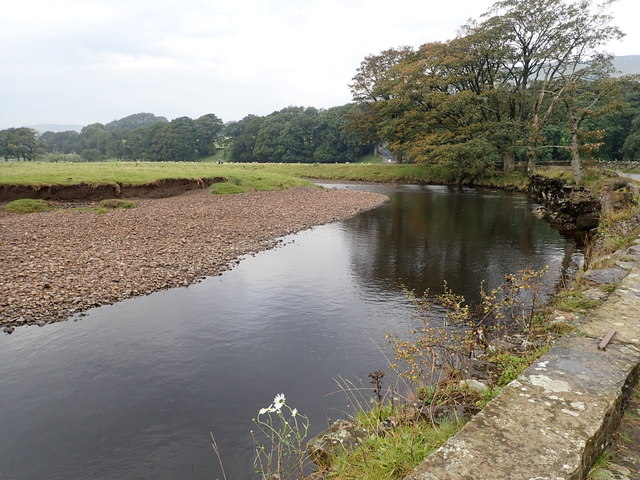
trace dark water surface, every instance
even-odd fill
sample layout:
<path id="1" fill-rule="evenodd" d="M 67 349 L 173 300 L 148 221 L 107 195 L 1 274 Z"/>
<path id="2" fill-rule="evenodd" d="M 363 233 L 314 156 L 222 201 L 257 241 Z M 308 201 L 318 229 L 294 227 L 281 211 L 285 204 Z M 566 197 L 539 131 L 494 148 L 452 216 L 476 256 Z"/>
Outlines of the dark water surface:
<path id="1" fill-rule="evenodd" d="M 415 320 L 403 289 L 441 291 L 444 279 L 454 291 L 476 298 L 478 285 L 484 279 L 495 286 L 505 274 L 529 266 L 537 268 L 550 263 L 558 276 L 559 266 L 567 263 L 575 249 L 573 243 L 530 214 L 531 206 L 524 195 L 443 187 L 417 187 L 349 186 L 388 193 L 392 202 L 348 220 L 315 228 L 287 238 L 286 246 L 248 258 L 231 271 L 187 288 L 174 289 L 96 309 L 80 321 L 17 329 L 13 334 L 0 336 L 0 479 L 221 479 L 210 445 L 209 431 L 215 432 L 229 479 L 258 478 L 252 474 L 251 420 L 260 408 L 268 406 L 276 393 L 285 393 L 288 403 L 310 417 L 314 432 L 325 428 L 328 418 L 338 418 L 348 403 L 343 394 L 326 395 L 337 390 L 334 378 L 365 379 L 369 372 L 386 367 L 384 334 L 388 331 L 405 332 Z"/>

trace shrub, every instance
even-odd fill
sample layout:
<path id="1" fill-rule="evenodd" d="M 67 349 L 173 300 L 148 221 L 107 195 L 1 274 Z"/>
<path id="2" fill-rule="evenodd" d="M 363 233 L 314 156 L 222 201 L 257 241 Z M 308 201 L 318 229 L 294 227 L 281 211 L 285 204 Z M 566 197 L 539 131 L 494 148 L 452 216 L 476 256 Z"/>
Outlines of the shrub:
<path id="1" fill-rule="evenodd" d="M 47 212 L 52 211 L 56 209 L 56 207 L 43 200 L 35 199 L 19 199 L 8 203 L 4 207 L 5 211 L 12 213 L 24 213 Z"/>

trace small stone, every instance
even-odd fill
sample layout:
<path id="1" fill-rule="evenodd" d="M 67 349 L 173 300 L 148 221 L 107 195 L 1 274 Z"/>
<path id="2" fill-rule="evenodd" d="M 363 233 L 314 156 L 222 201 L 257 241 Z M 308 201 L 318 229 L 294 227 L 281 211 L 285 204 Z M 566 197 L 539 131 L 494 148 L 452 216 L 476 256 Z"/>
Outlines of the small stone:
<path id="1" fill-rule="evenodd" d="M 594 283 L 605 285 L 606 284 L 614 284 L 618 283 L 626 276 L 628 272 L 619 268 L 604 268 L 606 269 L 589 270 L 583 274 L 582 278 L 590 281 Z"/>
<path id="2" fill-rule="evenodd" d="M 615 262 L 616 266 L 625 270 L 630 271 L 633 267 L 635 264 L 635 262 L 627 262 L 618 260 L 618 261 Z"/>
<path id="3" fill-rule="evenodd" d="M 483 392 L 488 390 L 488 386 L 484 383 L 477 380 L 471 379 L 460 380 L 459 386 L 463 388 L 467 388 L 474 391 L 479 392 Z"/>
<path id="4" fill-rule="evenodd" d="M 395 429 L 400 423 L 398 419 L 397 418 L 392 416 L 392 417 L 387 418 L 383 423 L 382 421 L 379 425 L 379 430 L 384 431 Z"/>
<path id="5" fill-rule="evenodd" d="M 312 460 L 316 465 L 327 468 L 331 466 L 336 453 L 343 450 L 352 450 L 365 438 L 369 435 L 365 428 L 359 427 L 355 427 L 352 423 L 345 420 L 338 420 L 331 426 L 327 432 L 318 435 L 310 440 L 307 445 L 307 450 Z"/>
<path id="6" fill-rule="evenodd" d="M 596 288 L 590 288 L 582 292 L 582 295 L 589 300 L 596 301 L 602 301 L 608 297 L 608 293 L 600 288 L 594 287 Z"/>

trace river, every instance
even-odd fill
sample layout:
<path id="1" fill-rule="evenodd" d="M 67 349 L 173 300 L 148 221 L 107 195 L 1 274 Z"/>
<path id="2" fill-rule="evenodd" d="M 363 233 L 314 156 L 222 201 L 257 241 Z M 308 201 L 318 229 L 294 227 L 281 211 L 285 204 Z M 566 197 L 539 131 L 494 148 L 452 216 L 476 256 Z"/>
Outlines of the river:
<path id="1" fill-rule="evenodd" d="M 186 288 L 173 289 L 91 310 L 87 316 L 44 327 L 26 327 L 0 337 L 0 409 L 2 413 L 0 477 L 4 480 L 149 479 L 209 479 L 222 478 L 210 444 L 210 431 L 215 433 L 229 480 L 252 478 L 252 420 L 259 408 L 268 406 L 276 393 L 285 393 L 289 404 L 310 417 L 313 433 L 324 429 L 330 420 L 344 416 L 348 402 L 334 382 L 339 377 L 366 384 L 368 372 L 386 368 L 384 333 L 406 331 L 415 323 L 415 310 L 405 290 L 439 292 L 445 280 L 453 290 L 475 300 L 481 280 L 495 286 L 505 274 L 521 268 L 551 265 L 555 282 L 576 252 L 575 243 L 532 215 L 529 200 L 522 194 L 449 187 L 347 185 L 342 187 L 374 190 L 390 195 L 391 201 L 372 211 L 286 237 L 282 247 L 246 258 L 230 271 Z"/>

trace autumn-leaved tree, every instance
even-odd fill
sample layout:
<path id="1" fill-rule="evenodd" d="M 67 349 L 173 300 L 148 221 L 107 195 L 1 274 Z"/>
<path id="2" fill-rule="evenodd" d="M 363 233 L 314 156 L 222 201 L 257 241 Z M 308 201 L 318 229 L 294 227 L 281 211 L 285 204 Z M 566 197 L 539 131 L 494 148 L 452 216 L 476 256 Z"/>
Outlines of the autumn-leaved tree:
<path id="1" fill-rule="evenodd" d="M 587 120 L 610 114 L 621 110 L 624 104 L 619 80 L 606 75 L 597 75 L 593 78 L 576 79 L 566 85 L 566 93 L 562 98 L 562 105 L 565 111 L 568 132 L 570 137 L 569 149 L 571 156 L 571 164 L 574 183 L 580 183 L 582 176 L 582 164 L 581 153 L 594 151 L 600 148 L 605 132 L 601 130 L 583 128 Z"/>
<path id="2" fill-rule="evenodd" d="M 484 17 L 483 27 L 497 31 L 506 47 L 501 69 L 507 74 L 511 88 L 510 116 L 512 120 L 521 120 L 528 130 L 528 165 L 530 171 L 535 167 L 539 145 L 545 141 L 541 131 L 560 101 L 568 95 L 568 89 L 578 81 L 584 79 L 593 62 L 601 62 L 600 48 L 611 40 L 619 38 L 623 35 L 618 28 L 610 24 L 612 19 L 605 9 L 616 0 L 607 0 L 599 5 L 590 0 L 572 2 L 561 0 L 503 0 L 496 3 Z"/>
<path id="3" fill-rule="evenodd" d="M 505 170 L 512 169 L 517 153 L 528 158 L 528 168 L 532 170 L 546 141 L 544 134 L 550 122 L 558 120 L 560 113 L 569 114 L 571 100 L 564 101 L 578 90 L 595 92 L 597 85 L 614 85 L 606 81 L 607 75 L 594 76 L 597 64 L 602 74 L 610 58 L 600 53 L 603 44 L 622 35 L 616 27 L 610 25 L 611 17 L 605 11 L 612 0 L 597 5 L 591 0 L 501 0 L 477 21 L 471 21 L 462 27 L 457 37 L 450 41 L 425 44 L 415 52 L 411 49 L 389 50 L 368 57 L 362 62 L 351 86 L 354 100 L 362 106 L 362 113 L 353 116 L 347 128 L 367 138 L 387 142 L 393 150 L 410 161 L 458 163 L 465 168 L 483 168 L 493 159 L 501 158 Z M 582 119 L 603 114 L 610 108 L 588 108 L 579 115 Z M 462 160 L 466 155 L 474 156 L 476 161 Z M 599 96 L 598 104 L 603 106 L 604 96 Z"/>

